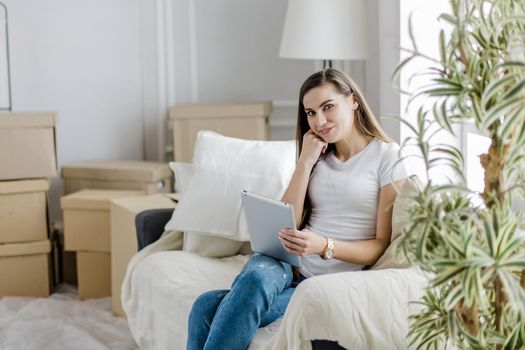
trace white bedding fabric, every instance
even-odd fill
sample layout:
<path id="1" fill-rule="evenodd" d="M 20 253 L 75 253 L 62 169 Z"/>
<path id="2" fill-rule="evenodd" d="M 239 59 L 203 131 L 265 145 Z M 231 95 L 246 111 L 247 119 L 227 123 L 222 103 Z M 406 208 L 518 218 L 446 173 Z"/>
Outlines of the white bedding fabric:
<path id="1" fill-rule="evenodd" d="M 20 297 L 8 297 L 0 298 L 0 350 L 40 350 L 44 349 L 55 350 L 117 350 L 134 350 L 138 349 L 132 337 L 125 319 L 114 317 L 111 311 L 111 297 L 81 301 L 78 297 L 77 289 L 69 285 L 61 284 L 49 298 Z"/>
<path id="2" fill-rule="evenodd" d="M 426 280 L 417 268 L 390 269 L 371 271 L 348 272 L 318 276 L 306 280 L 299 285 L 287 309 L 282 325 L 272 343 L 271 349 L 311 349 L 310 339 L 322 339 L 338 341 L 340 345 L 348 349 L 407 349 L 408 315 L 417 311 L 417 305 L 408 302 L 420 299 L 424 292 Z"/>
<path id="3" fill-rule="evenodd" d="M 311 349 L 310 339 L 337 340 L 343 347 L 351 349 L 407 349 L 406 335 L 408 330 L 407 316 L 416 306 L 408 302 L 421 298 L 426 281 L 417 268 L 369 271 L 349 272 L 314 277 L 301 283 L 293 297 L 285 316 L 264 328 L 259 329 L 249 349 L 289 349 Z M 218 259 L 201 257 L 193 253 L 171 250 L 180 249 L 181 240 L 173 235 L 167 235 L 138 253 L 131 261 L 122 288 L 122 302 L 132 334 L 138 345 L 143 349 L 184 349 L 186 344 L 187 318 L 193 302 L 201 293 L 214 289 L 227 289 L 248 258 L 245 254 L 228 258 Z"/>

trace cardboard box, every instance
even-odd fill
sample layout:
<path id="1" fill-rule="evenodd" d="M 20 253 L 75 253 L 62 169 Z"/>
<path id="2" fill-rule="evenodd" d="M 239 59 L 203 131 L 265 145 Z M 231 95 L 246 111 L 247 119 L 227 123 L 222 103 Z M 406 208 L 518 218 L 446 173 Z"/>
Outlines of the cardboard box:
<path id="1" fill-rule="evenodd" d="M 62 169 L 62 176 L 64 180 L 64 193 L 67 194 L 73 193 L 82 189 L 102 189 L 125 190 L 140 190 L 147 194 L 160 193 L 168 193 L 172 192 L 173 182 L 172 172 L 166 163 L 138 161 L 88 161 L 65 166 Z"/>
<path id="2" fill-rule="evenodd" d="M 180 162 L 191 162 L 197 133 L 201 130 L 209 130 L 217 132 L 226 136 L 257 140 L 267 140 L 269 137 L 269 118 L 272 108 L 272 101 L 262 101 L 262 102 L 227 104 L 187 104 L 181 105 L 171 108 L 169 117 L 172 124 L 173 136 L 173 150 L 174 160 Z"/>
<path id="3" fill-rule="evenodd" d="M 9 243 L 47 240 L 48 236 L 48 232 L 46 198 L 46 193 L 49 187 L 48 181 L 44 179 L 36 180 L 10 181 L 4 181 L 0 182 L 0 243 Z"/>
<path id="4" fill-rule="evenodd" d="M 48 112 L 0 112 L 0 165 L 0 180 L 17 179 L 46 178 L 57 176 L 55 134 L 55 127 L 57 118 L 56 113 Z"/>
<path id="5" fill-rule="evenodd" d="M 0 244 L 0 298 L 6 296 L 48 297 L 51 290 L 50 261 L 49 255 L 51 248 L 50 242 L 46 239 L 45 241 L 25 243 L 5 244 Z"/>
<path id="6" fill-rule="evenodd" d="M 175 208 L 175 202 L 166 195 L 161 194 L 147 196 L 116 199 L 112 200 L 111 207 L 111 268 L 112 274 L 111 278 L 112 290 L 112 306 L 113 314 L 117 316 L 125 316 L 121 303 L 121 288 L 128 264 L 131 259 L 137 252 L 137 239 L 135 225 L 135 218 L 138 213 L 148 209 L 171 208 Z"/>
<path id="7" fill-rule="evenodd" d="M 110 255 L 109 253 L 87 252 L 79 252 L 77 254 L 78 293 L 81 300 L 106 297 L 111 296 L 111 266 Z"/>
<path id="8" fill-rule="evenodd" d="M 110 252 L 110 199 L 141 196 L 144 192 L 138 191 L 91 190 L 83 190 L 66 196 L 61 198 L 61 206 L 63 210 L 64 239 L 65 250 L 70 251 Z"/>

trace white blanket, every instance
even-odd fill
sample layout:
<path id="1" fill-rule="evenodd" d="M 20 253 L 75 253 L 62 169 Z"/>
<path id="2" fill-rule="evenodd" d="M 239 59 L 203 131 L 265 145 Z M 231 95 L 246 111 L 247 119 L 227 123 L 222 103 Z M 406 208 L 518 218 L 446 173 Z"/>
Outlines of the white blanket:
<path id="1" fill-rule="evenodd" d="M 274 349 L 311 350 L 310 340 L 319 339 L 338 341 L 340 345 L 348 349 L 407 349 L 408 315 L 417 312 L 417 305 L 408 302 L 420 299 L 424 292 L 426 280 L 417 268 L 390 269 L 371 271 L 348 272 L 319 276 L 306 280 L 299 285 L 289 305 L 278 333 L 266 347 Z"/>
<path id="2" fill-rule="evenodd" d="M 294 295 L 285 316 L 264 328 L 259 329 L 249 350 L 262 349 L 311 349 L 310 339 L 337 340 L 343 346 L 350 349 L 407 349 L 408 313 L 414 311 L 415 306 L 409 305 L 409 301 L 416 300 L 422 296 L 426 281 L 417 268 L 351 272 L 314 277 L 301 283 Z M 181 238 L 177 235 L 167 235 L 138 253 L 130 262 L 122 288 L 122 302 L 131 331 L 138 345 L 144 349 L 184 349 L 187 337 L 187 317 L 194 301 L 203 292 L 214 289 L 228 289 L 249 256 L 242 255 L 221 259 L 205 258 L 192 253 L 172 250 L 181 248 Z"/>
<path id="3" fill-rule="evenodd" d="M 182 244 L 180 237 L 176 234 L 169 234 L 142 250 L 130 261 L 122 287 L 121 298 L 131 331 L 135 340 L 141 349 L 185 349 L 187 334 L 187 318 L 194 300 L 201 294 L 209 290 L 218 289 L 228 289 L 236 276 L 249 257 L 245 255 L 238 255 L 230 258 L 218 259 L 201 257 L 195 254 L 173 249 L 180 249 Z M 277 332 L 280 319 L 264 328 L 259 329 L 250 349 L 259 349 L 266 344 L 271 336 Z"/>

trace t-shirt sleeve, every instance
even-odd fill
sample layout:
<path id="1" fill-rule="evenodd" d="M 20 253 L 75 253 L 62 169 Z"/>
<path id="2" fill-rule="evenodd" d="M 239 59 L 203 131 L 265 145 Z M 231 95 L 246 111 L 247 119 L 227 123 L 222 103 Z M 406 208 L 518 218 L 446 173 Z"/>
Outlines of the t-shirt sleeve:
<path id="1" fill-rule="evenodd" d="M 386 185 L 403 179 L 408 178 L 408 172 L 404 160 L 400 162 L 400 158 L 398 154 L 399 148 L 397 144 L 393 143 L 389 143 L 384 145 L 385 146 L 382 150 L 381 159 L 381 163 L 379 169 L 379 176 L 380 188 Z"/>

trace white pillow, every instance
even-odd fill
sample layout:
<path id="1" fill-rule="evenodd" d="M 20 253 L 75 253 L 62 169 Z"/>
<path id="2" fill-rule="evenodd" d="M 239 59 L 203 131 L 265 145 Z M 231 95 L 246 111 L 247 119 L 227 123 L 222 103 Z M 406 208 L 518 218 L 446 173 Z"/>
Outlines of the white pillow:
<path id="1" fill-rule="evenodd" d="M 242 249 L 244 243 L 226 238 L 209 236 L 205 233 L 191 232 L 186 231 L 183 235 L 183 251 L 192 252 L 202 256 L 214 258 L 227 257 L 235 255 Z M 193 175 L 193 166 L 191 163 L 171 162 L 168 164 L 174 173 L 175 179 L 175 191 L 181 194 L 182 199 Z"/>
<path id="2" fill-rule="evenodd" d="M 398 253 L 398 247 L 402 239 L 402 233 L 403 229 L 410 221 L 407 211 L 409 207 L 411 198 L 421 191 L 421 186 L 416 176 L 410 176 L 407 180 L 399 192 L 394 203 L 392 217 L 392 227 L 391 242 L 389 246 L 377 262 L 373 265 L 372 269 L 401 268 L 405 268 L 411 266 L 401 252 Z"/>
<path id="3" fill-rule="evenodd" d="M 242 190 L 247 190 L 275 199 L 281 198 L 290 180 L 295 167 L 295 141 L 258 141 L 238 139 L 224 136 L 210 131 L 202 131 L 198 133 L 193 157 L 194 175 L 170 222 L 166 225 L 166 229 L 185 231 L 205 232 L 241 241 L 248 241 L 249 237 L 242 208 L 240 194 Z"/>
<path id="4" fill-rule="evenodd" d="M 193 175 L 193 166 L 191 163 L 177 162 L 169 162 L 169 166 L 174 174 L 174 186 L 173 186 L 175 193 L 181 194 L 185 191 L 189 184 Z"/>

